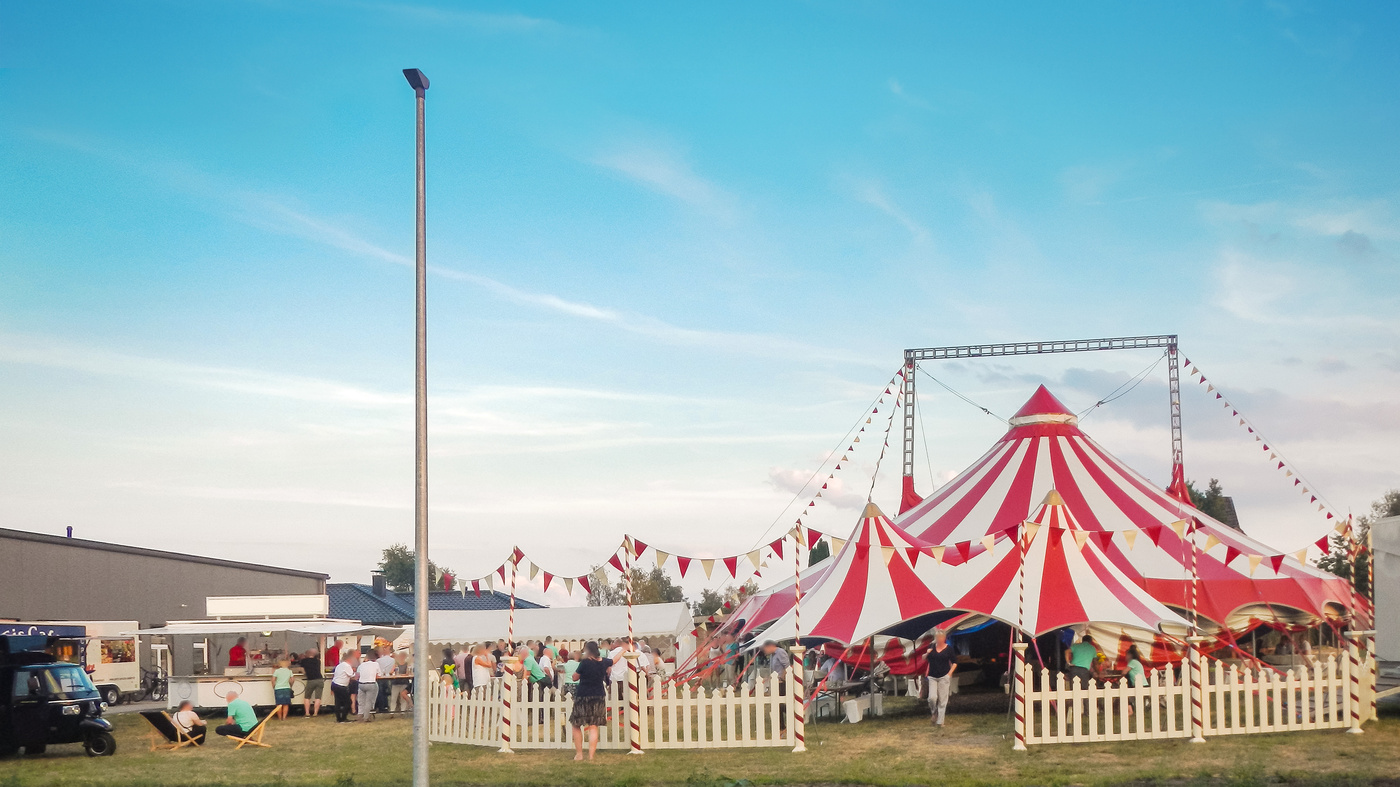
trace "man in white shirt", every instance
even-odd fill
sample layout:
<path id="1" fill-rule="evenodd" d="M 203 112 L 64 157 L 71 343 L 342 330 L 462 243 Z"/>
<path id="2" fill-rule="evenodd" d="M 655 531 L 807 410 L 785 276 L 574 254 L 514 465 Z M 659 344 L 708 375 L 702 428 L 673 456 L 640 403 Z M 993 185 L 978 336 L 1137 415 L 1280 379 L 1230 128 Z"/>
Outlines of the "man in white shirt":
<path id="1" fill-rule="evenodd" d="M 351 710 L 351 692 L 350 685 L 357 672 L 358 660 L 358 653 L 351 652 L 337 664 L 334 670 L 331 683 L 333 695 L 335 700 L 337 723 L 348 721 Z"/>
<path id="2" fill-rule="evenodd" d="M 372 658 L 376 655 L 372 650 L 370 657 L 366 659 L 357 667 L 358 695 L 357 701 L 360 720 L 368 722 L 373 720 L 375 705 L 379 691 L 378 680 L 380 672 L 378 662 Z"/>
<path id="3" fill-rule="evenodd" d="M 378 681 L 378 691 L 376 707 L 377 712 L 389 713 L 389 701 L 391 693 L 390 677 L 395 673 L 396 664 L 390 648 L 385 648 L 377 661 L 379 674 Z"/>
<path id="4" fill-rule="evenodd" d="M 615 639 L 611 641 L 612 647 L 607 656 L 613 663 L 608 678 L 615 683 L 625 682 L 627 669 L 626 660 L 623 655 L 626 649 L 626 640 Z"/>

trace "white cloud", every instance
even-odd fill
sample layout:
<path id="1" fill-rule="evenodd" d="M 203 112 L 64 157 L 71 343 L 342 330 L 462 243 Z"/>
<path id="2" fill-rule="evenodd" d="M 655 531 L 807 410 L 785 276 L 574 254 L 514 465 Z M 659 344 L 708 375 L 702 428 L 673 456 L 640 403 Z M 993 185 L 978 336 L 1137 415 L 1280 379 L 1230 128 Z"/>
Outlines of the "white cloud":
<path id="1" fill-rule="evenodd" d="M 914 219 L 889 196 L 878 182 L 871 180 L 863 180 L 854 184 L 854 192 L 857 199 L 883 212 L 905 228 L 917 242 L 928 242 L 931 237 L 929 230 Z"/>
<path id="2" fill-rule="evenodd" d="M 673 198 L 724 219 L 734 218 L 736 200 L 722 189 L 696 173 L 681 156 L 654 146 L 630 144 L 594 156 L 590 162 L 620 174 L 651 190 Z"/>

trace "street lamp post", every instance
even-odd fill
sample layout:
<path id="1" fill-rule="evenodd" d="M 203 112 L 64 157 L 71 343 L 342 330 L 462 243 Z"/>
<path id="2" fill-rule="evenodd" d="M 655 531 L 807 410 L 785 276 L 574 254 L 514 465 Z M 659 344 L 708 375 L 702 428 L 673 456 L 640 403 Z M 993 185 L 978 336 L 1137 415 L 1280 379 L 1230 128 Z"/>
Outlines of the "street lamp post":
<path id="1" fill-rule="evenodd" d="M 429 787 L 427 720 L 429 673 L 429 601 L 430 587 L 428 545 L 426 337 L 426 233 L 425 206 L 425 95 L 429 85 L 429 79 L 419 69 L 405 69 L 403 73 L 416 93 L 416 325 L 415 424 L 416 428 L 415 567 L 414 698 L 413 731 L 413 787 Z"/>

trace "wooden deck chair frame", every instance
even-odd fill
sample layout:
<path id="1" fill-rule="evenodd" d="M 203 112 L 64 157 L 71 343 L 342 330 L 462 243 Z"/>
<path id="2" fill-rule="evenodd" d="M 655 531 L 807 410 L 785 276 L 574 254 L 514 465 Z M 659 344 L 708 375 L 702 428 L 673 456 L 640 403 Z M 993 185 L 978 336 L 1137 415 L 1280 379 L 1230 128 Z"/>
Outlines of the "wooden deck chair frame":
<path id="1" fill-rule="evenodd" d="M 262 740 L 265 729 L 268 723 L 275 714 L 271 710 L 267 715 L 263 717 L 245 737 L 228 736 L 230 739 L 238 742 L 234 749 L 241 749 L 243 746 L 248 745 L 266 748 L 272 748 L 271 744 L 264 743 Z"/>
<path id="2" fill-rule="evenodd" d="M 150 750 L 174 750 L 189 746 L 200 746 L 199 742 L 189 735 L 185 733 L 173 722 L 173 718 L 166 711 L 159 711 L 160 716 L 164 718 L 176 735 L 176 739 L 172 741 L 165 732 L 161 731 L 145 713 L 141 714 L 152 725 L 147 737 L 150 743 Z"/>

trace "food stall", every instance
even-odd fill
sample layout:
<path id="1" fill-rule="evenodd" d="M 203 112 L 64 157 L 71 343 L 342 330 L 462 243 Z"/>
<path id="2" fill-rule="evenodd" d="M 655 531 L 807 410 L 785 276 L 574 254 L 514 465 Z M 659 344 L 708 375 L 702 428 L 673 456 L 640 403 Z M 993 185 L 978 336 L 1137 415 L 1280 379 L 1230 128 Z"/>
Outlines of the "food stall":
<path id="1" fill-rule="evenodd" d="M 325 617 L 328 602 L 325 596 L 245 596 L 207 598 L 208 619 L 171 621 L 162 627 L 137 630 L 134 634 L 165 637 L 173 663 L 168 681 L 167 704 L 171 709 L 188 699 L 198 708 L 224 708 L 228 692 L 235 691 L 253 706 L 274 706 L 272 674 L 284 656 L 291 658 L 293 674 L 293 705 L 301 703 L 305 686 L 303 671 L 296 662 L 307 649 L 316 647 L 325 666 L 327 651 L 366 650 L 377 637 L 391 640 L 401 632 L 399 628 L 366 626 L 359 621 Z M 245 639 L 246 665 L 230 667 L 228 653 L 241 637 Z M 321 698 L 327 703 L 332 702 L 328 679 Z"/>

